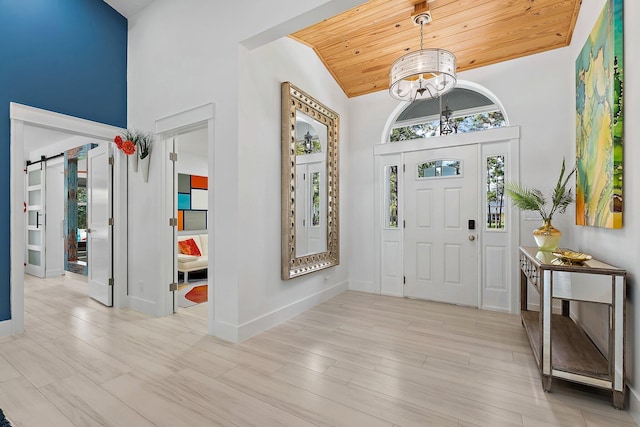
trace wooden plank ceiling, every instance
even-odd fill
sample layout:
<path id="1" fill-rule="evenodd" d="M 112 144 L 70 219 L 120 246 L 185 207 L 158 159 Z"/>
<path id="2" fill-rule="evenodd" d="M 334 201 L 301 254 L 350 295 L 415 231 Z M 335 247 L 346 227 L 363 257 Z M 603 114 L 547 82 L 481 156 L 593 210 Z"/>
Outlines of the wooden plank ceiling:
<path id="1" fill-rule="evenodd" d="M 434 21 L 424 27 L 424 47 L 443 48 L 450 50 L 456 55 L 458 72 L 488 65 L 569 45 L 582 0 L 429 0 L 428 5 Z M 411 20 L 415 5 L 421 0 L 371 0 L 355 8 L 292 34 L 291 37 L 313 48 L 346 94 L 351 97 L 387 89 L 389 85 L 389 68 L 394 60 L 411 51 L 420 50 L 420 29 Z"/>

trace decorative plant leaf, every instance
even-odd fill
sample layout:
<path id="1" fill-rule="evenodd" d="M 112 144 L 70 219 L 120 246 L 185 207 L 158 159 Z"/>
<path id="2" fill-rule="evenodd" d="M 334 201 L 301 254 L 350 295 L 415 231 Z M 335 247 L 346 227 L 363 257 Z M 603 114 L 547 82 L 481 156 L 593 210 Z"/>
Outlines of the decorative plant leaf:
<path id="1" fill-rule="evenodd" d="M 567 185 L 570 178 L 575 172 L 575 167 L 565 176 L 565 162 L 563 158 L 562 167 L 558 181 L 554 189 L 551 200 L 552 206 L 548 212 L 545 206 L 546 201 L 541 191 L 532 187 L 524 187 L 519 184 L 510 182 L 505 185 L 505 193 L 512 199 L 513 205 L 522 210 L 539 212 L 543 220 L 551 220 L 555 212 L 564 213 L 566 209 L 574 200 L 571 188 L 567 189 Z"/>

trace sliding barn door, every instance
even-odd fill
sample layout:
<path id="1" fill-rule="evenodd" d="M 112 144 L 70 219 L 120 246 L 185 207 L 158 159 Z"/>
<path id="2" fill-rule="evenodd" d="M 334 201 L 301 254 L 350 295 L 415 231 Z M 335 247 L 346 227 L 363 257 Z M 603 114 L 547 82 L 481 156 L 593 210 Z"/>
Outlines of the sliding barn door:
<path id="1" fill-rule="evenodd" d="M 27 165 L 26 212 L 26 273 L 42 278 L 45 277 L 45 175 L 46 162 Z"/>

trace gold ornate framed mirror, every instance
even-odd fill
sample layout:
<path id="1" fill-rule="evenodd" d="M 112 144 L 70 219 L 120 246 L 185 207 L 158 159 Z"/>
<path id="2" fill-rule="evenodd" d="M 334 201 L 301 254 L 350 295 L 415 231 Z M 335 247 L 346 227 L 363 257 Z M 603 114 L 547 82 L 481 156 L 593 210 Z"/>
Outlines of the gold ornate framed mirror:
<path id="1" fill-rule="evenodd" d="M 339 264 L 339 174 L 338 165 L 339 115 L 289 82 L 284 82 L 281 87 L 282 101 L 282 112 L 281 145 L 282 161 L 281 194 L 282 200 L 281 273 L 283 281 Z"/>

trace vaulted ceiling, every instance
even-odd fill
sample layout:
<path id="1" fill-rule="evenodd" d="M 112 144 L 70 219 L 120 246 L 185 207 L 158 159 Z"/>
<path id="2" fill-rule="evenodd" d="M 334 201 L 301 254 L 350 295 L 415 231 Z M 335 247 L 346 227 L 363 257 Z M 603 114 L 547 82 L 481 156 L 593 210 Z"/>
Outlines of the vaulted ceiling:
<path id="1" fill-rule="evenodd" d="M 424 48 L 435 47 L 451 50 L 456 56 L 458 72 L 513 59 L 569 45 L 582 0 L 431 0 L 426 3 L 434 20 L 424 27 Z M 420 50 L 420 28 L 414 25 L 411 19 L 416 4 L 423 3 L 418 0 L 371 0 L 357 7 L 292 34 L 291 37 L 312 47 L 347 95 L 352 97 L 387 89 L 389 85 L 389 69 L 394 60 L 411 51 Z"/>

